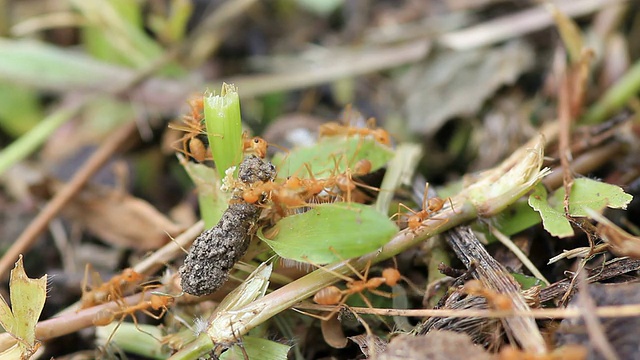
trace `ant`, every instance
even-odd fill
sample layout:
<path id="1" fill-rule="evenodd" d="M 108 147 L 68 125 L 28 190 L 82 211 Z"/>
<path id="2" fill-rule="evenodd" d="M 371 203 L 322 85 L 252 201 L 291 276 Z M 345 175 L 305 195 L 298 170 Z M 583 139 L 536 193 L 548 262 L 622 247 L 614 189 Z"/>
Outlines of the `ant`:
<path id="1" fill-rule="evenodd" d="M 351 295 L 358 293 L 364 302 L 372 309 L 373 306 L 367 297 L 362 293 L 366 290 L 373 294 L 389 298 L 393 298 L 393 294 L 378 290 L 381 285 L 385 284 L 389 286 L 394 286 L 403 278 L 397 268 L 385 268 L 380 277 L 368 278 L 371 261 L 369 260 L 365 266 L 364 275 L 357 271 L 348 261 L 344 264 L 357 276 L 359 280 L 354 279 L 320 266 L 306 259 L 311 264 L 329 273 L 346 281 L 346 289 L 342 290 L 336 286 L 332 285 L 322 289 L 315 294 L 313 298 L 314 302 L 320 305 L 336 305 L 334 310 L 324 317 L 319 317 L 309 314 L 310 315 L 318 318 L 323 321 L 326 321 L 335 315 L 335 314 Z M 335 252 L 335 249 L 330 249 Z"/>
<path id="2" fill-rule="evenodd" d="M 348 136 L 358 135 L 363 136 L 372 136 L 374 140 L 384 145 L 389 146 L 391 145 L 390 137 L 389 133 L 385 130 L 376 126 L 375 118 L 371 118 L 367 120 L 366 127 L 362 128 L 343 125 L 337 122 L 329 122 L 324 124 L 319 127 L 319 133 L 320 137 L 327 136 L 345 135 Z"/>
<path id="3" fill-rule="evenodd" d="M 243 152 L 246 154 L 254 154 L 259 157 L 263 159 L 266 157 L 268 145 L 267 141 L 262 138 L 257 136 L 250 138 L 247 132 L 243 132 L 242 136 L 243 144 Z"/>
<path id="4" fill-rule="evenodd" d="M 398 212 L 391 217 L 394 217 L 403 215 L 407 216 L 407 226 L 411 231 L 415 231 L 421 227 L 423 222 L 431 217 L 435 213 L 441 210 L 446 202 L 447 201 L 437 197 L 428 198 L 428 190 L 429 184 L 426 183 L 423 197 L 422 210 L 417 212 L 401 203 L 398 204 Z M 409 211 L 413 215 L 404 214 L 399 211 L 401 207 Z M 453 209 L 453 206 L 451 198 L 448 199 Z M 449 219 L 440 219 L 446 222 Z"/>
<path id="5" fill-rule="evenodd" d="M 121 274 L 115 276 L 108 281 L 88 291 L 88 278 L 91 265 L 87 263 L 85 270 L 85 274 L 82 285 L 83 294 L 82 295 L 80 309 L 84 309 L 110 301 L 118 301 L 123 297 L 124 286 L 141 281 L 143 279 L 143 275 L 134 271 L 133 269 L 129 268 L 124 269 Z M 102 282 L 98 279 L 95 283 Z"/>
<path id="6" fill-rule="evenodd" d="M 182 148 L 174 148 L 188 157 L 192 158 L 201 163 L 212 156 L 205 142 L 207 142 L 203 113 L 203 97 L 198 97 L 188 101 L 190 109 L 190 114 L 183 116 L 182 121 L 184 125 L 169 124 L 168 128 L 185 132 L 184 136 L 175 142 L 182 142 Z"/>
<path id="7" fill-rule="evenodd" d="M 126 307 L 124 307 L 119 311 L 104 311 L 100 312 L 93 322 L 94 325 L 99 326 L 105 326 L 111 323 L 118 317 L 120 318 L 118 323 L 105 343 L 108 344 L 120 325 L 127 316 L 131 316 L 131 317 L 136 328 L 140 331 L 149 334 L 140 328 L 136 317 L 135 312 L 139 311 L 159 321 L 168 311 L 168 307 L 174 302 L 173 296 L 152 294 L 148 300 L 144 300 L 144 292 L 147 290 L 143 290 L 143 299 L 138 304 Z M 149 309 L 156 311 L 160 310 L 161 311 L 157 314 L 152 313 Z"/>

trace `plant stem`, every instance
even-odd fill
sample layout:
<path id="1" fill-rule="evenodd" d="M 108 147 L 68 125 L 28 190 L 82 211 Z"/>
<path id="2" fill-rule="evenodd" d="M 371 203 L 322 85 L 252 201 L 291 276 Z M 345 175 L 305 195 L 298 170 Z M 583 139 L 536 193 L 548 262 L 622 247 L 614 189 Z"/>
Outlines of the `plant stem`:
<path id="1" fill-rule="evenodd" d="M 640 61 L 637 61 L 627 72 L 624 76 L 620 79 L 604 94 L 600 100 L 591 107 L 582 120 L 582 124 L 591 124 L 600 123 L 615 111 L 623 107 L 631 97 L 635 96 L 640 90 Z"/>
<path id="2" fill-rule="evenodd" d="M 239 165 L 242 160 L 243 145 L 242 144 L 242 131 L 239 96 L 235 86 L 224 83 L 220 95 L 215 95 L 205 96 L 204 107 L 207 134 L 212 152 L 220 179 L 224 179 L 226 170 L 234 166 Z"/>

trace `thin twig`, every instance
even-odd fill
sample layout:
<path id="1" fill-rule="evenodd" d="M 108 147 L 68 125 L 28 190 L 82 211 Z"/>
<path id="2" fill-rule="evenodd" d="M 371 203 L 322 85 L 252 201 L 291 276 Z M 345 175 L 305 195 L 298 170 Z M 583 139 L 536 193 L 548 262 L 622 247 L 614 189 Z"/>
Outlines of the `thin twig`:
<path id="1" fill-rule="evenodd" d="M 35 242 L 40 234 L 46 229 L 48 224 L 87 182 L 109 159 L 113 154 L 123 147 L 126 142 L 135 131 L 136 128 L 134 123 L 129 123 L 116 131 L 114 135 L 109 137 L 85 163 L 72 178 L 54 197 L 42 210 L 23 232 L 7 251 L 0 260 L 0 278 L 4 278 L 15 262 L 20 254 L 26 252 Z"/>

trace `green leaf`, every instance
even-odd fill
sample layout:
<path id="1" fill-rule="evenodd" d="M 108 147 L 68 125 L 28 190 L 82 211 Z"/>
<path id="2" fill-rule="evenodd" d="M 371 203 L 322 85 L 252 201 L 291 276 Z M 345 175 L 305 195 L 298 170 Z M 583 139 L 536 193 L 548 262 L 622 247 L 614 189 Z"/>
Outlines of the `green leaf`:
<path id="1" fill-rule="evenodd" d="M 545 283 L 541 280 L 535 277 L 522 274 L 518 273 L 511 273 L 515 280 L 520 284 L 522 289 L 526 290 L 535 286 L 539 286 L 542 288 L 546 287 Z"/>
<path id="2" fill-rule="evenodd" d="M 551 235 L 559 237 L 565 237 L 572 236 L 574 233 L 570 223 L 565 216 L 563 211 L 555 209 L 554 207 L 550 206 L 547 200 L 547 192 L 542 184 L 537 184 L 533 192 L 529 197 L 529 205 L 540 214 L 544 227 Z"/>
<path id="3" fill-rule="evenodd" d="M 108 325 L 96 327 L 96 343 L 102 346 L 107 346 L 106 341 L 109 340 L 111 345 L 115 345 L 121 350 L 147 358 L 158 359 L 166 359 L 170 357 L 170 351 L 156 340 L 163 337 L 162 331 L 157 325 L 137 324 L 126 322 L 114 322 Z"/>
<path id="4" fill-rule="evenodd" d="M 39 101 L 38 94 L 32 89 L 2 81 L 0 84 L 0 127 L 11 136 L 18 137 L 36 126 L 42 117 L 41 107 Z"/>
<path id="5" fill-rule="evenodd" d="M 602 211 L 605 207 L 626 209 L 627 204 L 632 200 L 633 196 L 624 192 L 620 187 L 586 178 L 574 179 L 569 200 L 569 212 L 571 216 L 578 217 L 584 217 L 588 216 L 586 209 L 593 209 L 597 211 Z M 565 193 L 564 188 L 558 189 L 547 202 L 547 193 L 542 185 L 538 185 L 533 193 L 529 198 L 529 203 L 533 209 L 539 212 L 542 218 L 544 227 L 551 235 L 561 237 L 572 236 L 574 233 L 569 222 L 566 218 L 564 212 L 564 197 Z"/>
<path id="6" fill-rule="evenodd" d="M 621 188 L 615 185 L 609 184 L 586 178 L 574 179 L 574 181 L 569 199 L 570 205 L 569 207 L 571 216 L 586 217 L 588 215 L 585 209 L 588 208 L 597 211 L 602 211 L 605 207 L 625 209 L 627 205 L 631 202 L 633 196 L 624 192 Z M 560 198 L 564 198 L 564 189 L 560 189 L 557 193 Z"/>
<path id="7" fill-rule="evenodd" d="M 279 221 L 269 232 L 276 234 L 273 239 L 267 239 L 259 229 L 258 234 L 280 257 L 302 261 L 310 261 L 323 264 L 355 257 L 371 252 L 385 245 L 398 230 L 397 225 L 372 207 L 355 203 L 335 203 L 331 204 L 321 204 L 302 214 L 286 217 Z"/>
<path id="8" fill-rule="evenodd" d="M 217 173 L 214 169 L 204 165 L 187 161 L 181 154 L 177 154 L 182 165 L 197 188 L 198 198 L 201 217 L 205 223 L 205 228 L 210 228 L 216 225 L 223 213 L 228 208 L 229 193 L 225 193 L 220 190 L 220 181 Z"/>
<path id="9" fill-rule="evenodd" d="M 20 256 L 14 268 L 11 272 L 10 281 L 10 297 L 13 308 L 10 310 L 4 298 L 0 297 L 0 322 L 7 332 L 11 333 L 15 338 L 19 339 L 18 345 L 24 358 L 28 358 L 37 348 L 35 333 L 35 328 L 44 305 L 46 297 L 46 286 L 47 276 L 45 275 L 38 279 L 29 279 L 24 271 L 22 256 Z"/>
<path id="10" fill-rule="evenodd" d="M 286 360 L 288 352 L 291 347 L 288 345 L 283 344 L 267 339 L 249 336 L 244 336 L 242 339 L 242 344 L 246 353 L 247 357 L 243 354 L 243 350 L 237 345 L 230 348 L 220 356 L 220 360 L 241 360 L 246 358 L 251 359 L 278 360 Z"/>
<path id="11" fill-rule="evenodd" d="M 511 236 L 541 222 L 541 216 L 525 201 L 518 201 L 507 208 L 497 220 L 496 227 L 501 233 L 507 236 Z"/>
<path id="12" fill-rule="evenodd" d="M 315 145 L 291 150 L 288 154 L 274 157 L 273 162 L 278 169 L 278 177 L 285 178 L 292 175 L 303 177 L 309 177 L 308 173 L 305 168 L 305 164 L 309 164 L 315 176 L 320 177 L 327 177 L 335 173 L 344 173 L 348 167 L 352 169 L 359 160 L 366 159 L 372 163 L 372 172 L 382 167 L 393 157 L 393 152 L 390 148 L 379 143 L 373 139 L 356 136 L 349 137 L 343 136 L 322 137 Z M 339 166 L 336 171 L 336 162 Z"/>

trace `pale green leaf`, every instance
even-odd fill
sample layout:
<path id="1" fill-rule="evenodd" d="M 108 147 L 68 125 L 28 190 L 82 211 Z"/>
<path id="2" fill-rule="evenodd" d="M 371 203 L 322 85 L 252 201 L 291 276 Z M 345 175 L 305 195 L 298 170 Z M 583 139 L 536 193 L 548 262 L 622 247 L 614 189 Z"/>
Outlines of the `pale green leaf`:
<path id="1" fill-rule="evenodd" d="M 334 203 L 332 204 L 321 204 L 302 214 L 286 217 L 279 221 L 269 233 L 275 234 L 274 239 L 267 239 L 260 230 L 258 234 L 280 257 L 302 261 L 310 260 L 315 263 L 327 263 L 360 256 L 375 250 L 386 244 L 398 230 L 397 225 L 372 207 L 354 203 Z"/>
<path id="2" fill-rule="evenodd" d="M 229 194 L 225 193 L 220 190 L 220 183 L 217 172 L 212 168 L 205 165 L 187 161 L 181 154 L 178 154 L 180 162 L 197 188 L 198 199 L 201 217 L 205 222 L 205 227 L 210 228 L 217 224 L 223 213 L 228 207 Z"/>
<path id="3" fill-rule="evenodd" d="M 144 324 L 137 324 L 126 322 L 114 322 L 108 325 L 96 327 L 96 343 L 104 347 L 107 340 L 121 350 L 147 358 L 160 359 L 166 359 L 170 357 L 170 351 L 159 343 L 158 339 L 162 338 L 163 334 L 161 329 L 157 326 Z"/>
<path id="4" fill-rule="evenodd" d="M 242 344 L 246 353 L 247 357 L 243 354 L 243 349 L 237 345 L 230 348 L 220 356 L 220 360 L 242 360 L 246 358 L 251 359 L 278 360 L 286 360 L 288 352 L 291 347 L 288 345 L 283 344 L 267 339 L 249 336 L 244 336 L 242 339 Z"/>
<path id="5" fill-rule="evenodd" d="M 27 344 L 32 346 L 36 343 L 35 334 L 35 328 L 44 305 L 46 298 L 46 290 L 47 276 L 45 275 L 38 279 L 31 279 L 27 277 L 23 266 L 22 257 L 21 255 L 11 273 L 10 280 L 10 294 L 13 314 L 16 322 L 14 328 L 13 335 L 21 339 Z"/>
<path id="6" fill-rule="evenodd" d="M 285 155 L 274 157 L 273 162 L 277 168 L 279 177 L 284 178 L 293 175 L 301 177 L 310 177 L 304 165 L 309 164 L 315 176 L 321 178 L 328 177 L 336 173 L 344 173 L 348 167 L 352 169 L 359 160 L 367 159 L 372 163 L 372 172 L 382 167 L 393 157 L 393 152 L 390 148 L 379 143 L 373 139 L 356 136 L 333 136 L 322 138 L 312 146 L 294 149 Z"/>
<path id="7" fill-rule="evenodd" d="M 12 346 L 6 350 L 0 353 L 0 359 L 8 359 L 6 360 L 20 359 L 24 356 L 23 351 L 20 345 L 20 343 L 17 343 Z"/>
<path id="8" fill-rule="evenodd" d="M 609 184 L 586 178 L 574 179 L 569 199 L 570 204 L 569 209 L 572 216 L 586 217 L 588 215 L 585 209 L 588 208 L 597 211 L 602 211 L 605 207 L 625 209 L 627 205 L 631 202 L 633 196 L 624 192 L 619 186 Z M 557 191 L 559 197 L 564 198 L 564 188 Z"/>
<path id="9" fill-rule="evenodd" d="M 13 333 L 14 329 L 15 320 L 10 308 L 4 298 L 0 294 L 0 324 L 6 332 Z"/>
<path id="10" fill-rule="evenodd" d="M 544 228 L 553 236 L 562 237 L 572 236 L 574 233 L 570 223 L 565 216 L 563 210 L 558 210 L 549 205 L 547 198 L 547 192 L 543 185 L 538 184 L 535 188 L 533 193 L 529 197 L 529 204 L 534 210 L 538 211 L 542 219 Z"/>

